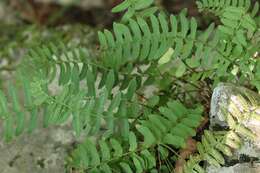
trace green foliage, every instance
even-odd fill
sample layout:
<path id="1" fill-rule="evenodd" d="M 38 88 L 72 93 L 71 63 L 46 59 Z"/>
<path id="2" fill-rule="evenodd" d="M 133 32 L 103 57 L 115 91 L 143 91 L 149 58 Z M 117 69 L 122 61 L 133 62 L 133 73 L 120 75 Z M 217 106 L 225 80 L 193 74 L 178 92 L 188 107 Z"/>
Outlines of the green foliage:
<path id="1" fill-rule="evenodd" d="M 137 16 L 141 16 L 143 17 L 148 16 L 156 12 L 157 11 L 157 7 L 153 7 L 147 8 L 153 4 L 154 0 L 126 0 L 112 9 L 112 12 L 115 13 L 121 12 L 127 10 L 123 17 L 122 16 L 122 21 L 126 22 L 127 21 L 132 17 L 136 15 Z"/>
<path id="2" fill-rule="evenodd" d="M 173 156 L 181 148 L 185 147 L 187 138 L 197 136 L 197 129 L 201 123 L 203 111 L 202 104 L 207 109 L 211 88 L 220 82 L 230 82 L 251 88 L 256 91 L 260 89 L 260 61 L 258 52 L 260 39 L 259 20 L 257 20 L 258 8 L 258 3 L 251 6 L 249 1 L 197 1 L 199 11 L 210 11 L 219 18 L 220 24 L 213 22 L 205 29 L 201 29 L 194 17 L 188 18 L 185 9 L 177 15 L 168 15 L 162 12 L 156 13 L 157 7 L 151 7 L 153 0 L 126 0 L 114 8 L 113 12 L 126 12 L 121 22 L 115 22 L 111 31 L 106 29 L 97 33 L 99 39 L 100 47 L 99 51 L 93 51 L 94 45 L 89 46 L 79 43 L 75 44 L 59 39 L 43 44 L 32 46 L 22 61 L 15 74 L 16 80 L 8 84 L 8 90 L 0 90 L 0 118 L 3 122 L 4 138 L 8 141 L 21 134 L 25 131 L 33 132 L 40 122 L 46 127 L 53 125 L 59 125 L 70 121 L 77 137 L 83 134 L 87 136 L 85 141 L 77 146 L 68 159 L 68 165 L 83 172 L 172 172 L 172 163 L 177 160 Z M 248 136 L 254 138 L 253 133 L 241 125 L 240 115 L 235 106 L 233 112 L 225 113 L 227 122 L 230 129 L 221 133 L 206 131 L 197 146 L 198 150 L 197 155 L 191 157 L 184 168 L 185 172 L 204 172 L 199 164 L 203 161 L 207 161 L 215 166 L 224 165 L 223 155 L 231 156 L 231 149 L 236 149 L 241 145 L 240 136 Z M 149 87 L 155 87 L 154 91 L 148 90 Z M 260 118 L 254 114 L 248 117 Z"/>
<path id="3" fill-rule="evenodd" d="M 176 101 L 169 101 L 166 106 L 159 107 L 160 113 L 147 115 L 146 119 L 135 125 L 133 131 L 128 131 L 128 137 L 125 142 L 115 138 L 105 138 L 98 140 L 99 146 L 95 149 L 95 144 L 89 140 L 79 145 L 76 150 L 72 153 L 71 162 L 74 167 L 90 171 L 107 172 L 114 172 L 111 170 L 118 172 L 122 171 L 131 172 L 141 172 L 155 169 L 157 164 L 156 159 L 158 150 L 158 146 L 164 147 L 168 145 L 172 146 L 175 148 L 185 147 L 185 141 L 187 138 L 196 134 L 195 129 L 200 123 L 202 110 L 199 106 L 197 109 L 187 109 L 180 103 Z"/>
<path id="4" fill-rule="evenodd" d="M 204 130 L 204 134 L 202 137 L 201 142 L 197 142 L 197 147 L 198 153 L 191 156 L 187 162 L 184 167 L 184 172 L 187 173 L 192 172 L 194 169 L 198 172 L 206 172 L 200 167 L 199 162 L 206 161 L 210 164 L 219 167 L 225 163 L 224 155 L 228 157 L 232 156 L 234 150 L 239 149 L 243 144 L 241 137 L 247 138 L 252 141 L 256 138 L 256 134 L 254 134 L 251 130 L 247 128 L 243 125 L 245 121 L 253 119 L 257 121 L 259 120 L 259 114 L 255 112 L 259 109 L 259 99 L 255 98 L 255 93 L 251 93 L 250 91 L 240 91 L 243 95 L 238 94 L 231 97 L 230 101 L 227 105 L 227 110 L 223 105 L 222 113 L 227 123 L 229 129 L 225 131 L 212 131 Z M 244 90 L 239 88 L 238 90 Z"/>
<path id="5" fill-rule="evenodd" d="M 246 12 L 250 12 L 251 9 L 251 16 L 253 17 L 257 15 L 259 8 L 259 2 L 255 2 L 252 6 L 252 1 L 250 0 L 199 0 L 197 1 L 196 1 L 198 8 L 200 12 L 205 11 L 213 13 L 217 15 L 219 15 L 223 13 L 223 10 L 228 7 L 233 7 L 237 8 L 237 7 L 241 8 L 241 7 L 245 9 Z M 235 17 L 237 16 L 232 16 Z"/>

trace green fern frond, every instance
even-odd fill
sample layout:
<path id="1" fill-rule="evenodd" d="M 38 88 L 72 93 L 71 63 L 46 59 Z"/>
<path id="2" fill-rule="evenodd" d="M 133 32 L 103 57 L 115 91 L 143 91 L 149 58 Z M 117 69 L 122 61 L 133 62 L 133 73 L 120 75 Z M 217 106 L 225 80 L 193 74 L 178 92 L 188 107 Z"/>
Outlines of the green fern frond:
<path id="1" fill-rule="evenodd" d="M 122 20 L 123 22 L 127 22 L 127 21 L 135 16 L 140 16 L 145 17 L 155 13 L 158 9 L 157 7 L 149 7 L 153 4 L 154 0 L 124 0 L 124 1 L 112 9 L 113 14 L 114 13 L 123 12 L 121 11 L 125 11 L 127 12 L 123 15 Z"/>
<path id="2" fill-rule="evenodd" d="M 245 33 L 254 33 L 257 28 L 257 26 L 255 22 L 252 17 L 248 14 L 246 12 L 243 8 L 228 7 L 224 9 L 223 13 L 220 17 L 220 21 L 224 24 L 219 26 L 220 31 L 222 31 L 223 33 L 236 37 L 234 38 L 237 39 L 232 41 L 234 42 L 241 45 L 246 47 L 247 45 L 246 37 Z"/>
<path id="3" fill-rule="evenodd" d="M 61 42 L 56 43 L 52 42 L 47 45 L 39 46 L 30 49 L 30 50 L 25 57 L 26 69 L 25 73 L 30 72 L 39 72 L 43 74 L 51 81 L 56 77 L 58 71 L 60 72 L 59 81 L 59 85 L 64 85 L 70 82 L 73 77 L 79 76 L 80 81 L 85 77 L 86 73 L 86 66 L 84 62 L 88 60 L 90 56 L 87 49 L 78 47 L 69 47 Z M 36 75 L 38 74 L 34 74 L 34 76 Z"/>
<path id="4" fill-rule="evenodd" d="M 129 133 L 126 145 L 122 140 L 117 139 L 112 136 L 106 139 L 100 139 L 97 148 L 94 143 L 89 140 L 79 145 L 72 154 L 70 161 L 72 166 L 83 170 L 94 171 L 102 171 L 105 167 L 108 172 L 114 172 L 111 170 L 116 170 L 119 172 L 139 172 L 148 171 L 156 167 L 156 154 L 157 146 L 163 147 L 168 145 L 177 148 L 185 147 L 185 141 L 187 138 L 196 134 L 194 129 L 198 127 L 202 118 L 201 115 L 202 111 L 200 107 L 196 109 L 187 109 L 180 103 L 176 101 L 169 101 L 166 106 L 159 108 L 161 114 L 149 114 L 146 118 L 136 125 L 136 133 L 132 132 Z"/>
<path id="5" fill-rule="evenodd" d="M 18 95 L 17 90 L 12 83 L 9 83 L 8 90 L 8 94 L 4 94 L 1 90 L 0 93 L 0 102 L 1 107 L 0 116 L 3 120 L 4 128 L 3 126 L 4 132 L 4 138 L 7 142 L 8 141 L 12 140 L 14 137 L 19 135 L 26 130 L 30 132 L 34 129 L 37 123 L 38 109 L 33 103 L 32 100 L 32 93 L 29 87 L 27 82 L 24 82 L 23 85 L 24 94 L 24 98 L 22 102 L 21 99 Z M 10 103 L 11 101 L 12 105 L 10 107 Z M 28 129 L 25 128 L 28 127 Z"/>
<path id="6" fill-rule="evenodd" d="M 140 108 L 140 104 L 134 104 L 138 101 L 135 93 L 138 88 L 137 83 L 135 78 L 129 81 L 124 93 L 120 91 L 116 94 L 111 93 L 111 91 L 114 87 L 114 80 L 115 78 L 113 70 L 108 74 L 102 88 L 96 88 L 95 84 L 97 76 L 93 76 L 92 70 L 86 76 L 87 87 L 80 88 L 78 78 L 74 83 L 63 84 L 59 92 L 54 95 L 51 92 L 48 88 L 49 81 L 36 78 L 31 81 L 24 77 L 20 80 L 24 83 L 25 106 L 20 106 L 21 102 L 18 100 L 16 90 L 13 84 L 10 84 L 9 89 L 10 102 L 13 102 L 12 111 L 8 109 L 9 101 L 3 93 L 1 93 L 1 115 L 4 119 L 5 127 L 5 135 L 7 140 L 11 139 L 13 135 L 12 128 L 10 127 L 17 126 L 16 135 L 20 135 L 29 122 L 25 122 L 26 117 L 30 117 L 29 126 L 29 132 L 33 131 L 37 124 L 39 113 L 37 110 L 42 109 L 44 110 L 43 117 L 43 121 L 44 127 L 48 127 L 50 125 L 57 125 L 62 124 L 72 117 L 72 125 L 77 135 L 80 135 L 85 127 L 87 132 L 92 135 L 97 133 L 102 128 L 104 128 L 112 134 L 118 126 L 127 131 L 122 130 L 124 135 L 128 133 L 129 123 L 126 119 L 139 115 L 129 115 L 134 112 L 137 114 Z M 28 111 L 31 115 L 25 116 L 23 111 Z M 103 121 L 107 122 L 105 126 L 102 123 Z"/>
<path id="7" fill-rule="evenodd" d="M 172 15 L 170 18 L 170 26 L 164 14 L 159 14 L 158 18 L 154 15 L 149 16 L 149 21 L 144 20 L 143 18 L 137 17 L 138 20 L 130 19 L 128 25 L 117 23 L 114 24 L 114 34 L 107 30 L 98 33 L 104 60 L 106 66 L 111 67 L 117 69 L 123 65 L 129 62 L 135 62 L 139 61 L 141 62 L 157 60 L 170 48 L 174 48 L 173 58 L 179 56 L 185 44 L 185 57 L 188 57 L 191 53 L 195 37 L 196 39 L 197 24 L 195 19 L 188 20 L 182 12 L 181 15 L 177 16 Z M 151 26 L 147 23 L 151 23 Z"/>
<path id="8" fill-rule="evenodd" d="M 197 0 L 196 2 L 199 10 L 201 12 L 203 11 L 210 12 L 216 15 L 221 15 L 225 9 L 226 8 L 232 7 L 239 8 L 243 8 L 246 12 L 250 12 L 251 17 L 255 17 L 257 14 L 259 10 L 259 2 L 256 1 L 253 5 L 251 0 Z M 235 17 L 234 15 L 233 17 Z"/>

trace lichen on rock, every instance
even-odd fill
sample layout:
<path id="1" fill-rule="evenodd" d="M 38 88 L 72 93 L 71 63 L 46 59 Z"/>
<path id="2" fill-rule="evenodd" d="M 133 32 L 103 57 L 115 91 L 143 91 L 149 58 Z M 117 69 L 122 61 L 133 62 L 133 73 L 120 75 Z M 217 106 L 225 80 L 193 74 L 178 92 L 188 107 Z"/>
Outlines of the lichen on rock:
<path id="1" fill-rule="evenodd" d="M 218 130 L 231 128 L 230 123 L 232 124 L 232 121 L 236 121 L 244 130 L 251 133 L 253 137 L 253 140 L 249 140 L 249 136 L 245 135 L 240 136 L 243 142 L 240 149 L 235 152 L 233 157 L 227 159 L 232 160 L 237 159 L 244 155 L 254 158 L 260 158 L 260 99 L 260 95 L 248 89 L 230 84 L 221 83 L 215 88 L 213 93 L 211 102 L 210 121 L 210 128 L 213 130 Z M 258 163 L 256 169 L 252 169 L 244 164 L 240 164 L 238 160 L 237 165 L 223 168 L 215 169 L 217 168 L 208 167 L 208 172 L 213 173 L 218 173 L 222 172 L 229 173 L 236 173 L 241 172 L 241 173 L 245 170 L 248 170 L 245 172 L 254 172 L 254 170 L 260 170 L 260 166 Z M 233 115 L 232 116 L 231 121 L 229 116 Z"/>

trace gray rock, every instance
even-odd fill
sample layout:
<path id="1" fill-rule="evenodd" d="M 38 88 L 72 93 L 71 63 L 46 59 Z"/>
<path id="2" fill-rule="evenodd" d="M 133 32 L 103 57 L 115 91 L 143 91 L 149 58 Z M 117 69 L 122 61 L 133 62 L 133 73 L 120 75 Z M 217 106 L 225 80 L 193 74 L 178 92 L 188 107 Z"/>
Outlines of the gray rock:
<path id="1" fill-rule="evenodd" d="M 239 163 L 241 164 L 237 164 L 233 166 L 227 167 L 216 168 L 212 167 L 208 167 L 207 172 L 208 173 L 259 173 L 260 171 L 260 163 L 253 163 L 255 164 L 247 163 Z"/>
<path id="2" fill-rule="evenodd" d="M 213 130 L 215 126 L 228 127 L 228 125 L 225 120 L 225 116 L 221 110 L 224 109 L 231 113 L 235 108 L 239 113 L 241 117 L 236 120 L 242 125 L 246 127 L 252 131 L 256 136 L 254 142 L 254 146 L 260 150 L 260 115 L 259 111 L 260 105 L 260 95 L 252 91 L 242 87 L 238 87 L 230 84 L 221 84 L 215 88 L 213 93 L 211 102 L 210 119 L 210 125 Z M 251 117 L 253 112 L 256 118 Z M 243 98 L 242 102 L 240 98 Z"/>
<path id="3" fill-rule="evenodd" d="M 43 128 L 35 130 L 32 134 L 25 134 L 15 139 L 10 143 L 5 143 L 1 138 L 0 145 L 0 173 L 28 173 L 32 172 L 43 173 L 65 173 L 65 161 L 69 151 L 72 147 L 75 140 L 71 127 L 67 126 L 62 126 L 64 127 L 58 128 L 52 127 L 47 129 L 43 129 Z"/>
<path id="4" fill-rule="evenodd" d="M 239 150 L 235 151 L 233 158 L 227 158 L 227 161 L 237 160 L 245 155 L 250 158 L 260 158 L 260 114 L 259 110 L 260 106 L 260 98 L 259 94 L 245 88 L 232 85 L 233 84 L 224 84 L 222 83 L 214 89 L 211 102 L 210 121 L 210 128 L 214 130 L 218 129 L 229 128 L 226 120 L 225 109 L 227 113 L 228 112 L 236 112 L 237 117 L 233 117 L 235 121 L 249 129 L 257 136 L 253 141 L 248 140 L 246 136 L 241 136 L 243 143 L 242 147 Z M 250 163 L 239 163 L 229 167 L 215 168 L 211 166 L 207 166 L 207 172 L 210 173 L 260 173 L 260 163 L 255 163 L 253 167 Z M 255 117 L 253 119 L 253 112 Z"/>

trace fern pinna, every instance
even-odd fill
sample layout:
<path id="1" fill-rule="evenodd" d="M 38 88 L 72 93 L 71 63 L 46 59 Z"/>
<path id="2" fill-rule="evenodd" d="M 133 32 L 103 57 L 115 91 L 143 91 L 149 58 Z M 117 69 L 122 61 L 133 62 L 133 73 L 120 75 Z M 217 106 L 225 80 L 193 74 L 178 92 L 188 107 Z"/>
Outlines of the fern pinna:
<path id="1" fill-rule="evenodd" d="M 126 11 L 121 21 L 114 23 L 112 32 L 106 29 L 97 33 L 100 45 L 98 50 L 92 51 L 84 47 L 67 44 L 59 41 L 37 46 L 29 50 L 17 72 L 16 87 L 10 81 L 8 85 L 8 92 L 0 91 L 0 117 L 3 122 L 4 138 L 8 141 L 25 131 L 32 132 L 37 127 L 39 122 L 43 118 L 43 126 L 58 125 L 70 121 L 77 137 L 85 133 L 87 139 L 72 152 L 67 160 L 69 167 L 87 172 L 171 172 L 177 157 L 176 150 L 185 147 L 187 138 L 197 136 L 197 129 L 202 119 L 203 110 L 199 104 L 208 99 L 203 97 L 204 85 L 210 88 L 221 82 L 229 81 L 237 84 L 246 85 L 250 84 L 253 89 L 260 89 L 259 80 L 259 60 L 258 55 L 260 36 L 258 15 L 259 3 L 251 4 L 249 0 L 233 1 L 209 0 L 197 1 L 198 7 L 201 12 L 210 12 L 216 15 L 220 20 L 220 24 L 211 23 L 205 30 L 199 29 L 198 23 L 194 17 L 188 18 L 185 9 L 177 15 L 168 15 L 152 6 L 153 0 L 125 0 L 111 11 L 120 12 Z M 217 133 L 206 130 L 197 145 L 198 153 L 190 158 L 183 167 L 185 173 L 194 172 L 204 172 L 200 162 L 205 161 L 217 166 L 225 163 L 222 155 L 231 156 L 231 148 L 236 150 L 241 143 L 239 135 L 250 135 L 253 139 L 254 135 L 240 124 L 232 115 L 227 114 L 227 121 L 230 127 L 229 131 Z M 23 89 L 23 96 L 18 95 L 18 87 Z M 146 93 L 149 87 L 157 88 L 152 92 Z"/>

